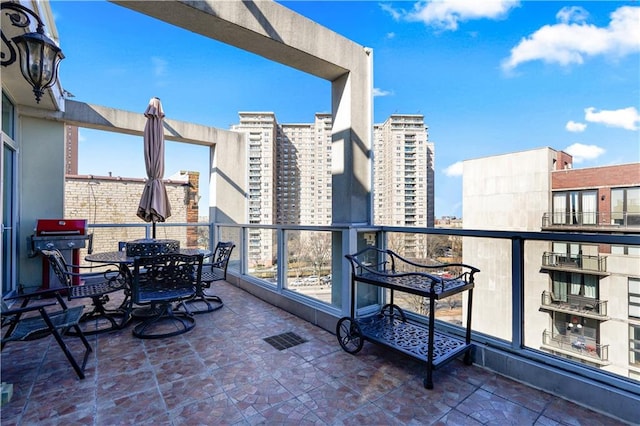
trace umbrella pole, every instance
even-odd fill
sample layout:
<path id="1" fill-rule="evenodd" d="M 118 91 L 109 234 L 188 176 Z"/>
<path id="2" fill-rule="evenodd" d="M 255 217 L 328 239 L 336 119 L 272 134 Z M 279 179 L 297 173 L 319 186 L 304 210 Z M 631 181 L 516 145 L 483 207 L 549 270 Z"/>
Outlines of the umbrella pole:
<path id="1" fill-rule="evenodd" d="M 156 239 L 156 223 L 154 220 L 152 223 L 152 238 L 155 239 Z"/>

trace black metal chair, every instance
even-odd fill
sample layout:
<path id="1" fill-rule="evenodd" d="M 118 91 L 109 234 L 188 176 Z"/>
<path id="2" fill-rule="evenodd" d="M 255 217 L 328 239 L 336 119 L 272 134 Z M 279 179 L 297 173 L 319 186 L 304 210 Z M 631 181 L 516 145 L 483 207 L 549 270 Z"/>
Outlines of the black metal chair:
<path id="1" fill-rule="evenodd" d="M 133 335 L 140 338 L 149 339 L 168 337 L 188 332 L 195 327 L 195 320 L 184 301 L 194 296 L 196 292 L 196 287 L 200 285 L 203 258 L 202 254 L 189 255 L 176 253 L 134 258 L 133 275 L 131 286 L 132 301 L 138 305 L 151 305 L 150 311 L 152 313 L 133 328 Z M 181 306 L 185 311 L 178 311 Z M 178 305 L 175 309 L 174 302 Z"/>
<path id="2" fill-rule="evenodd" d="M 58 249 L 42 250 L 41 254 L 46 257 L 56 276 L 63 286 L 69 300 L 84 298 L 88 298 L 92 300 L 93 309 L 89 312 L 85 312 L 80 320 L 85 334 L 91 334 L 124 328 L 131 319 L 131 301 L 129 293 L 129 275 L 127 270 L 123 270 L 120 265 L 112 264 L 101 265 L 99 271 L 94 267 L 67 264 L 63 256 Z M 123 301 L 116 307 L 106 307 L 110 300 L 109 294 L 123 290 Z M 93 272 L 79 272 L 83 270 L 90 270 Z"/>
<path id="3" fill-rule="evenodd" d="M 196 295 L 185 302 L 191 312 L 195 314 L 210 312 L 214 311 L 223 307 L 223 302 L 219 296 L 207 293 L 206 290 L 211 288 L 212 282 L 220 280 L 226 280 L 228 263 L 233 249 L 236 245 L 232 242 L 218 242 L 214 252 L 210 257 L 212 262 L 203 263 L 201 282 L 196 288 Z"/>
<path id="4" fill-rule="evenodd" d="M 53 335 L 53 336 L 80 379 L 84 379 L 84 372 L 89 355 L 93 350 L 79 325 L 84 306 L 67 307 L 59 292 L 49 290 L 9 297 L 1 301 L 0 308 L 0 313 L 2 328 L 7 330 L 3 333 L 1 341 L 1 350 L 9 342 L 19 341 L 24 342 L 38 339 Z M 74 335 L 80 339 L 85 348 L 82 363 L 78 362 L 67 345 L 65 336 L 71 328 L 75 331 Z M 29 305 L 30 299 L 50 296 L 55 295 L 57 300 Z M 22 298 L 22 303 L 17 307 L 8 307 L 4 300 L 17 300 Z M 53 306 L 59 306 L 59 309 L 53 310 Z"/>

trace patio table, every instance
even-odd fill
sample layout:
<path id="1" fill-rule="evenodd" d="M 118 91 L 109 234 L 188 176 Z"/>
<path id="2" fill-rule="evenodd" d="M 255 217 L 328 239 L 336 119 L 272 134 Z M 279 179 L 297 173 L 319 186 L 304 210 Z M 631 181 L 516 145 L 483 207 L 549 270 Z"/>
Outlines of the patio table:
<path id="1" fill-rule="evenodd" d="M 127 256 L 126 251 L 123 250 L 119 251 L 114 251 L 93 253 L 86 256 L 85 260 L 89 262 L 100 263 L 118 264 L 123 274 L 129 278 L 129 285 L 131 278 L 131 272 L 129 268 L 134 262 L 135 257 Z M 148 306 L 133 309 L 131 298 L 131 292 L 129 288 L 125 288 L 125 298 L 120 307 L 130 312 L 133 317 L 138 318 L 145 318 L 153 314 L 153 308 Z M 211 256 L 212 252 L 207 249 L 185 248 L 179 248 L 177 253 L 189 255 L 202 254 L 205 258 Z"/>
<path id="2" fill-rule="evenodd" d="M 84 259 L 89 262 L 118 264 L 128 268 L 128 265 L 132 265 L 134 261 L 134 257 L 127 256 L 125 251 L 113 251 L 89 254 Z M 205 249 L 186 248 L 182 248 L 177 251 L 182 254 L 192 255 L 197 254 L 202 254 L 205 258 L 211 255 L 212 251 Z"/>

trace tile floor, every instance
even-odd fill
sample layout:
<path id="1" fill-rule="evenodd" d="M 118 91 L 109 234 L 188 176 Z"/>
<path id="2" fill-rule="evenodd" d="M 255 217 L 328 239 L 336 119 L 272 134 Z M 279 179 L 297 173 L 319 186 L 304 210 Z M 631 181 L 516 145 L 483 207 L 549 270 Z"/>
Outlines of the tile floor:
<path id="1" fill-rule="evenodd" d="M 141 340 L 133 337 L 130 329 L 90 337 L 94 350 L 88 364 L 86 380 L 79 380 L 53 340 L 48 338 L 28 343 L 9 343 L 2 353 L 2 381 L 14 384 L 13 399 L 1 408 L 1 425 L 259 425 L 483 425 L 613 425 L 620 424 L 613 419 L 502 377 L 482 368 L 454 361 L 434 373 L 435 388 L 429 391 L 422 387 L 423 366 L 412 359 L 367 342 L 362 351 L 354 356 L 343 351 L 332 334 L 268 304 L 227 283 L 221 282 L 214 286 L 226 304 L 221 310 L 196 316 L 197 326 L 189 333 L 167 339 Z M 264 338 L 291 331 L 307 342 L 279 351 L 266 342 Z"/>

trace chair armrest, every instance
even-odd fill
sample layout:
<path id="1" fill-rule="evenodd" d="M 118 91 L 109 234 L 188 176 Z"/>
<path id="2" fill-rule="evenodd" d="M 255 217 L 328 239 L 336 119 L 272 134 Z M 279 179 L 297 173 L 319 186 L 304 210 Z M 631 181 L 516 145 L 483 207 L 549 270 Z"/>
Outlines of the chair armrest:
<path id="1" fill-rule="evenodd" d="M 59 296 L 60 292 L 66 288 L 51 288 L 49 289 L 38 290 L 31 292 L 27 293 L 15 294 L 17 295 L 3 297 L 3 300 L 29 299 L 35 297 L 43 297 L 52 295 Z"/>
<path id="2" fill-rule="evenodd" d="M 54 306 L 58 304 L 57 302 L 45 302 L 47 303 L 42 303 L 34 305 L 30 305 L 25 307 L 13 308 L 8 309 L 1 312 L 2 317 L 9 316 L 29 312 L 40 310 L 40 309 L 45 307 Z"/>

